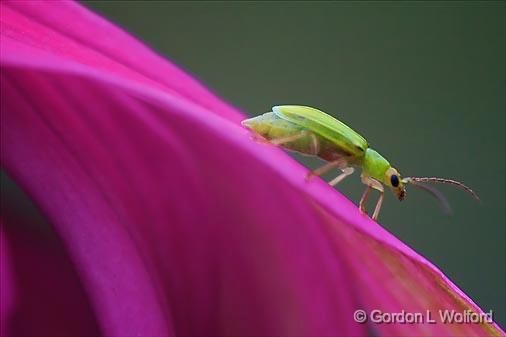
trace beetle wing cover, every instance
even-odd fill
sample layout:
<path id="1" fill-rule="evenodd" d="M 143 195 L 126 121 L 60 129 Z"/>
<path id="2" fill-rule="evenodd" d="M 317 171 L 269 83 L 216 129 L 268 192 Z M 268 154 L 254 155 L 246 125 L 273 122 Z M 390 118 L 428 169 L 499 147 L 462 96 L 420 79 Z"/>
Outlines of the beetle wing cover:
<path id="1" fill-rule="evenodd" d="M 349 153 L 353 156 L 358 157 L 363 156 L 368 146 L 367 141 L 359 134 L 345 124 L 333 117 L 315 108 L 304 106 L 288 105 L 282 106 L 273 106 L 272 111 L 279 117 L 301 126 L 321 136 L 334 143 L 335 145 Z"/>

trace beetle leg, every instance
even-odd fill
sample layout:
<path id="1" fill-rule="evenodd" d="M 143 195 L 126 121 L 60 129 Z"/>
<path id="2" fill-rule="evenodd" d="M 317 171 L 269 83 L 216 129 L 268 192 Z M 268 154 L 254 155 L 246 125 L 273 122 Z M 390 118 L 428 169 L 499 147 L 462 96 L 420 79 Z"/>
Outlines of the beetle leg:
<path id="1" fill-rule="evenodd" d="M 359 209 L 362 214 L 367 214 L 367 212 L 365 208 L 365 205 L 368 199 L 369 195 L 371 191 L 371 188 L 368 184 L 362 195 L 361 199 L 359 203 Z"/>
<path id="2" fill-rule="evenodd" d="M 334 168 L 340 168 L 348 164 L 343 159 L 339 159 L 334 161 L 328 162 L 322 166 L 308 173 L 305 180 L 309 181 L 315 176 L 319 176 L 325 173 Z"/>
<path id="3" fill-rule="evenodd" d="M 377 220 L 383 202 L 384 196 L 384 189 L 382 184 L 378 181 L 374 179 L 367 177 L 362 177 L 362 181 L 367 185 L 368 185 L 368 192 L 371 188 L 380 191 L 380 195 L 374 210 L 372 217 L 373 220 Z M 365 205 L 361 205 L 361 210 L 362 212 L 366 209 L 364 207 Z M 368 194 L 365 199 L 367 200 L 367 199 Z M 362 200 L 361 199 L 361 204 L 362 204 Z"/>
<path id="4" fill-rule="evenodd" d="M 354 170 L 354 168 L 352 167 L 348 167 L 341 169 L 342 171 L 343 172 L 331 181 L 328 183 L 332 186 L 335 186 L 345 178 L 350 175 L 353 174 Z"/>
<path id="5" fill-rule="evenodd" d="M 310 141 L 311 139 L 311 143 L 310 150 L 311 148 L 311 153 L 307 153 L 315 156 L 318 155 L 320 148 L 320 142 L 316 135 L 313 133 L 309 133 Z"/>
<path id="6" fill-rule="evenodd" d="M 289 136 L 277 138 L 269 140 L 270 143 L 275 145 L 279 145 L 297 140 L 304 137 L 308 136 L 308 134 L 311 134 L 306 130 L 300 132 Z"/>
<path id="7" fill-rule="evenodd" d="M 383 202 L 384 196 L 384 192 L 383 188 L 379 191 L 380 193 L 380 195 L 375 208 L 372 218 L 373 220 L 377 220 Z"/>
<path id="8" fill-rule="evenodd" d="M 267 139 L 263 136 L 257 133 L 252 133 L 250 136 L 251 140 L 255 141 L 256 143 L 263 144 L 270 144 L 269 140 Z"/>

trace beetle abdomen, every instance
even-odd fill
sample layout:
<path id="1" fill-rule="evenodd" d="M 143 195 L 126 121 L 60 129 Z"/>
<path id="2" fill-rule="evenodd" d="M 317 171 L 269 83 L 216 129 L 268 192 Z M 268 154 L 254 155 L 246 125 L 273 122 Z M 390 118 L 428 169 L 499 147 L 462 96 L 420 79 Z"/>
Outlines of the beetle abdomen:
<path id="1" fill-rule="evenodd" d="M 268 140 L 273 140 L 293 136 L 299 134 L 304 131 L 310 131 L 301 126 L 281 118 L 272 112 L 270 112 L 256 117 L 244 120 L 242 124 L 256 133 L 262 136 Z M 349 154 L 343 152 L 331 142 L 311 132 L 308 135 L 293 141 L 283 143 L 281 146 L 289 150 L 298 152 L 307 155 L 318 156 L 325 160 L 329 161 L 348 156 Z"/>
<path id="2" fill-rule="evenodd" d="M 270 140 L 273 139 L 285 137 L 293 135 L 303 130 L 304 129 L 288 121 L 282 119 L 277 116 L 274 113 L 270 112 L 259 116 L 244 120 L 242 124 L 252 130 L 256 133 Z"/>
<path id="3" fill-rule="evenodd" d="M 242 124 L 268 140 L 274 140 L 297 135 L 304 131 L 304 128 L 281 118 L 272 112 L 270 112 L 259 116 L 242 121 Z M 319 147 L 319 137 L 309 135 L 283 144 L 281 146 L 287 149 L 309 155 L 318 155 Z"/>

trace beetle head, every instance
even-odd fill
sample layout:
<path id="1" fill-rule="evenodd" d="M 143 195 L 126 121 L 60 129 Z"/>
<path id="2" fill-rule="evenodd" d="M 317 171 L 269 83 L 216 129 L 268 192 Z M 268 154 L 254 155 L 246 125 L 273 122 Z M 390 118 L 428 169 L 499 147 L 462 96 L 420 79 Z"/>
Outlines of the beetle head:
<path id="1" fill-rule="evenodd" d="M 391 167 L 385 172 L 384 184 L 392 189 L 392 191 L 401 202 L 404 198 L 406 194 L 405 182 L 401 177 L 399 173 L 395 168 Z"/>

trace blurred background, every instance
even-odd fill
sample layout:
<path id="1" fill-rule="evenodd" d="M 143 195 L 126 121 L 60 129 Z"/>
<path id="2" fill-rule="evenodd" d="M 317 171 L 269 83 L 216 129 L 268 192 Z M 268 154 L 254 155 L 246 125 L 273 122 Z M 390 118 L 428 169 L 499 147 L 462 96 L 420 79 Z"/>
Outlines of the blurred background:
<path id="1" fill-rule="evenodd" d="M 434 263 L 485 311 L 493 310 L 495 318 L 502 327 L 506 326 L 505 140 L 506 90 L 506 27 L 504 2 L 412 2 L 408 3 L 334 2 L 145 2 L 123 1 L 119 2 L 84 2 L 87 6 L 128 30 L 156 50 L 198 78 L 220 96 L 249 115 L 262 114 L 277 104 L 301 104 L 317 107 L 339 118 L 360 133 L 404 175 L 449 177 L 465 182 L 482 197 L 481 205 L 463 192 L 450 187 L 441 187 L 455 209 L 452 216 L 444 215 L 434 199 L 421 191 L 409 189 L 406 201 L 399 203 L 391 194 L 387 195 L 380 218 L 380 223 L 411 247 Z M 358 173 L 340 185 L 339 189 L 357 204 L 363 190 Z M 313 168 L 321 164 L 318 160 L 294 155 L 296 159 Z"/>

